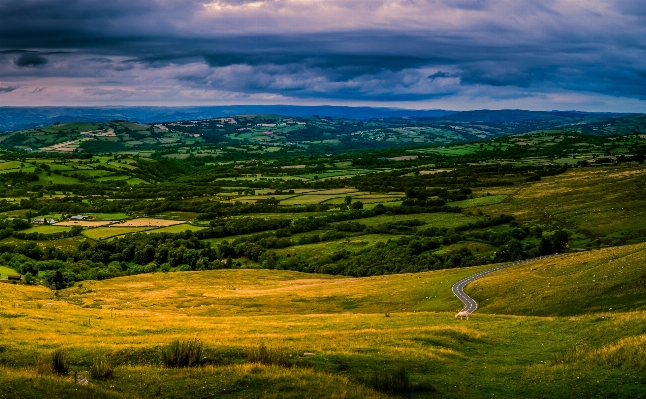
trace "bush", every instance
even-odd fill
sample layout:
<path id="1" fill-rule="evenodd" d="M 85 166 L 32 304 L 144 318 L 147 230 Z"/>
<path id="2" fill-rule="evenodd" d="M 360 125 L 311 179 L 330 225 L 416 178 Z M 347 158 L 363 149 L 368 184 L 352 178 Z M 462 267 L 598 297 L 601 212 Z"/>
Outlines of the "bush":
<path id="1" fill-rule="evenodd" d="M 61 375 L 67 375 L 69 371 L 70 366 L 69 357 L 63 350 L 59 349 L 54 351 L 52 355 L 51 362 L 51 369 L 53 373 Z"/>
<path id="2" fill-rule="evenodd" d="M 90 374 L 94 379 L 103 380 L 109 379 L 113 376 L 114 372 L 114 366 L 110 360 L 106 358 L 96 360 L 90 368 Z"/>
<path id="3" fill-rule="evenodd" d="M 286 367 L 288 368 L 292 366 L 289 354 L 284 349 L 278 348 L 269 348 L 263 343 L 257 347 L 249 348 L 247 350 L 247 357 L 249 362 L 254 363 L 258 363 L 266 365 L 272 365 Z"/>
<path id="4" fill-rule="evenodd" d="M 201 364 L 203 349 L 203 342 L 194 337 L 192 340 L 185 341 L 177 340 L 173 341 L 166 347 L 162 349 L 162 360 L 166 367 L 196 367 Z"/>
<path id="5" fill-rule="evenodd" d="M 372 384 L 373 388 L 382 392 L 393 395 L 409 396 L 412 392 L 412 385 L 406 369 L 403 366 L 395 370 L 383 370 L 374 373 L 372 377 Z"/>

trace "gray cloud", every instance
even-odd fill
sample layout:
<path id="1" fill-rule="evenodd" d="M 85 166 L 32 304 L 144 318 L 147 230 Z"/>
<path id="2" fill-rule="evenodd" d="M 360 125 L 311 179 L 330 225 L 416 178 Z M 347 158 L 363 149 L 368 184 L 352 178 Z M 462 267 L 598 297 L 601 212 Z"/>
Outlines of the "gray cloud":
<path id="1" fill-rule="evenodd" d="M 523 96 L 544 101 L 553 93 L 571 92 L 581 96 L 613 96 L 639 99 L 646 98 L 646 78 L 642 64 L 646 56 L 646 7 L 637 2 L 582 0 L 564 3 L 553 0 L 518 2 L 511 0 L 332 0 L 321 2 L 227 0 L 213 1 L 73 0 L 8 0 L 0 3 L 0 74 L 23 86 L 55 88 L 56 80 L 75 79 L 93 88 L 76 91 L 90 97 L 151 95 L 163 91 L 175 95 L 190 90 L 192 95 L 234 96 L 273 95 L 298 99 L 372 101 L 417 101 L 464 95 L 476 103 L 479 98 L 508 99 Z"/>
<path id="2" fill-rule="evenodd" d="M 4 87 L 0 87 L 0 93 L 7 93 L 12 92 L 18 89 L 20 87 L 18 86 L 8 86 Z"/>
<path id="3" fill-rule="evenodd" d="M 31 53 L 25 53 L 14 59 L 14 64 L 20 67 L 36 67 L 45 65 L 48 61 L 48 59 L 44 57 L 37 54 Z"/>

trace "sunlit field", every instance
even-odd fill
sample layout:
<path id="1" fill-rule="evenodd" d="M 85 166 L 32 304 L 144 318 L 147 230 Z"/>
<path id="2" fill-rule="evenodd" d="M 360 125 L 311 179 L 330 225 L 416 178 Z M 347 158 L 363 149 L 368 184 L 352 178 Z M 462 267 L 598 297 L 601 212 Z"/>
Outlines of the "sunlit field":
<path id="1" fill-rule="evenodd" d="M 587 306 L 599 292 L 591 291 L 592 281 L 577 292 L 565 285 L 600 274 L 599 289 L 605 292 L 618 285 L 641 287 L 641 264 L 636 260 L 644 247 L 640 245 L 563 256 L 506 269 L 476 283 L 468 290 L 482 305 L 467 321 L 452 317 L 462 306 L 449 289 L 455 281 L 491 266 L 364 278 L 352 278 L 266 270 L 229 270 L 176 273 L 157 273 L 99 281 L 87 281 L 55 293 L 46 288 L 4 284 L 0 294 L 3 341 L 0 356 L 4 368 L 0 382 L 20 397 L 37 397 L 50 389 L 68 396 L 122 397 L 145 396 L 184 397 L 224 394 L 234 397 L 302 397 L 322 392 L 337 397 L 377 397 L 386 395 L 374 383 L 375 375 L 406 370 L 412 397 L 539 397 L 557 392 L 567 395 L 595 395 L 600 392 L 617 397 L 637 397 L 643 390 L 644 303 L 629 300 L 630 292 L 604 296 L 603 306 Z M 189 340 L 196 337 L 205 345 L 201 367 L 177 370 L 163 366 L 161 352 L 175 339 Z M 37 363 L 61 347 L 70 358 L 70 373 L 65 377 L 38 374 Z M 91 379 L 88 386 L 72 385 L 73 373 L 87 376 L 97 359 L 107 358 L 115 366 L 113 376 L 106 380 Z M 262 345 L 285 355 L 287 360 L 279 365 L 270 360 L 250 361 L 254 349 Z M 553 290 L 553 294 L 524 299 L 522 290 Z M 541 303 L 541 312 L 532 311 L 531 303 Z"/>

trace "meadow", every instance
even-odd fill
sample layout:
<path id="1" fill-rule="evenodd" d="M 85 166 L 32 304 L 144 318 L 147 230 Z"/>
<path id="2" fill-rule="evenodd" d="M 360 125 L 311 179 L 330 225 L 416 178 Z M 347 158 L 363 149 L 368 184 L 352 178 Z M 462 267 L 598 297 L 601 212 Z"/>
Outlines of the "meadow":
<path id="1" fill-rule="evenodd" d="M 359 219 L 359 221 L 367 226 L 375 226 L 386 223 L 395 223 L 405 221 L 417 220 L 421 222 L 427 223 L 435 227 L 444 228 L 454 228 L 458 227 L 481 220 L 481 218 L 476 216 L 451 213 L 431 213 L 429 214 L 395 215 L 383 215 Z"/>
<path id="2" fill-rule="evenodd" d="M 43 287 L 16 286 L 0 291 L 4 341 L 0 355 L 3 366 L 1 383 L 19 397 L 35 397 L 49 390 L 71 397 L 131 397 L 135 396 L 198 397 L 218 394 L 233 397 L 301 397 L 323 393 L 330 396 L 363 398 L 386 396 L 374 383 L 374 374 L 393 373 L 403 366 L 410 380 L 412 397 L 542 397 L 592 396 L 637 397 L 642 391 L 644 364 L 639 356 L 646 314 L 620 296 L 606 298 L 604 304 L 619 309 L 612 312 L 589 308 L 577 311 L 575 318 L 554 314 L 548 305 L 544 316 L 527 315 L 522 305 L 514 307 L 519 295 L 503 289 L 519 272 L 511 268 L 481 280 L 474 295 L 490 297 L 467 322 L 453 318 L 453 312 L 462 306 L 449 289 L 454 282 L 487 267 L 477 267 L 423 273 L 362 278 L 352 278 L 266 270 L 229 270 L 181 273 L 157 273 L 99 281 L 88 281 L 55 293 Z M 114 375 L 107 380 L 90 379 L 88 387 L 74 385 L 70 378 L 37 374 L 36 360 L 61 347 L 69 354 L 72 372 L 87 376 L 94 359 L 108 357 L 115 365 Z M 196 336 L 205 343 L 204 366 L 192 369 L 167 369 L 161 361 L 160 351 L 175 338 L 189 339 Z M 613 254 L 625 270 L 612 284 L 634 284 L 638 279 L 640 265 L 621 261 L 621 255 L 643 250 L 643 245 L 618 251 L 604 250 L 563 256 L 549 262 L 563 262 L 575 270 L 592 261 L 603 263 Z M 248 361 L 252 349 L 261 344 L 288 354 L 285 365 Z M 578 308 L 577 296 L 560 296 L 559 305 Z M 542 288 L 544 280 L 523 274 L 521 279 Z M 532 270 L 544 266 L 539 262 L 519 266 Z"/>

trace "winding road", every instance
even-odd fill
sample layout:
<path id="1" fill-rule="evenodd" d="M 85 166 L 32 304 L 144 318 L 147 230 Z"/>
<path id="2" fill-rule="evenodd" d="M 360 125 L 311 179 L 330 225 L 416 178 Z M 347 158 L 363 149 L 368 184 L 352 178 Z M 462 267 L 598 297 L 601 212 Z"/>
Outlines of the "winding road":
<path id="1" fill-rule="evenodd" d="M 517 265 L 548 258 L 558 255 L 549 255 L 510 263 L 501 265 L 494 268 L 483 271 L 468 277 L 459 281 L 452 286 L 452 291 L 456 297 L 462 301 L 465 305 L 462 311 L 466 311 L 472 314 L 478 307 L 477 302 L 470 297 L 464 292 L 464 288 L 470 283 L 491 273 Z"/>

